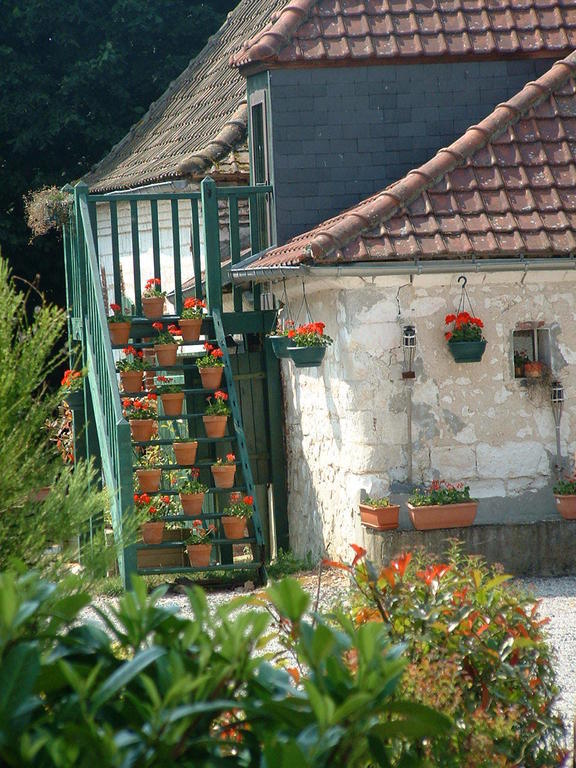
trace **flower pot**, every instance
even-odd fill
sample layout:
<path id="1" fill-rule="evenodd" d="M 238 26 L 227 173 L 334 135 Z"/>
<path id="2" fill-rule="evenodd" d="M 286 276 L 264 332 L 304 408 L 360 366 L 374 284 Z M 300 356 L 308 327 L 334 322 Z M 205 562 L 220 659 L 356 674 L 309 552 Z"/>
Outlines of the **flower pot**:
<path id="1" fill-rule="evenodd" d="M 299 347 L 291 346 L 287 347 L 287 352 L 297 368 L 312 367 L 319 367 L 321 364 L 325 355 L 326 350 L 326 346 L 319 346 Z"/>
<path id="2" fill-rule="evenodd" d="M 524 369 L 526 378 L 541 378 L 543 369 L 543 364 L 537 360 L 532 362 L 525 362 Z"/>
<path id="3" fill-rule="evenodd" d="M 559 513 L 564 519 L 571 520 L 576 520 L 576 495 L 555 495 L 555 501 Z"/>
<path id="4" fill-rule="evenodd" d="M 167 393 L 160 396 L 165 416 L 180 416 L 182 413 L 184 398 L 184 392 L 178 392 L 176 393 Z"/>
<path id="5" fill-rule="evenodd" d="M 84 403 L 84 394 L 82 388 L 73 392 L 69 392 L 64 395 L 64 400 L 67 404 L 70 409 L 75 410 L 79 410 L 83 407 Z"/>
<path id="6" fill-rule="evenodd" d="M 222 525 L 227 539 L 237 539 L 244 538 L 246 525 L 246 518 L 233 516 L 225 516 L 221 518 Z"/>
<path id="7" fill-rule="evenodd" d="M 132 393 L 140 392 L 142 389 L 142 371 L 122 371 L 120 374 L 120 380 L 123 392 Z"/>
<path id="8" fill-rule="evenodd" d="M 447 528 L 466 527 L 473 524 L 476 514 L 478 505 L 477 501 L 459 503 L 443 505 L 414 506 L 409 503 L 407 505 L 413 525 L 418 530 L 446 529 Z"/>
<path id="9" fill-rule="evenodd" d="M 199 517 L 202 512 L 202 507 L 205 494 L 203 493 L 192 494 L 188 493 L 180 493 L 179 496 L 185 516 Z"/>
<path id="10" fill-rule="evenodd" d="M 189 560 L 191 566 L 201 567 L 210 565 L 210 558 L 212 546 L 211 544 L 193 544 L 186 547 Z"/>
<path id="11" fill-rule="evenodd" d="M 148 391 L 154 389 L 155 379 L 155 372 L 151 370 L 146 370 L 144 374 L 144 382 L 145 386 Z M 143 348 L 143 357 L 146 362 L 151 366 L 156 366 L 156 358 L 155 353 L 153 348 Z"/>
<path id="12" fill-rule="evenodd" d="M 142 298 L 142 310 L 145 317 L 150 318 L 158 318 L 162 316 L 164 311 L 164 305 L 165 301 L 164 297 L 149 297 L 147 298 Z"/>
<path id="13" fill-rule="evenodd" d="M 141 491 L 148 493 L 158 491 L 160 487 L 161 479 L 161 469 L 137 469 L 136 471 Z"/>
<path id="14" fill-rule="evenodd" d="M 210 415 L 206 415 L 202 417 L 207 437 L 216 438 L 224 437 L 226 432 L 227 422 L 228 416 Z"/>
<path id="15" fill-rule="evenodd" d="M 133 419 L 128 421 L 131 429 L 132 439 L 137 442 L 144 442 L 149 441 L 156 430 L 157 424 L 155 420 L 151 419 Z"/>
<path id="16" fill-rule="evenodd" d="M 164 366 L 168 367 L 175 366 L 177 361 L 177 356 L 178 344 L 154 344 L 154 350 L 158 365 L 159 366 Z"/>
<path id="17" fill-rule="evenodd" d="M 232 488 L 234 483 L 236 467 L 233 463 L 232 465 L 212 465 L 211 469 L 216 489 L 217 488 Z"/>
<path id="18" fill-rule="evenodd" d="M 112 344 L 118 346 L 126 346 L 130 338 L 131 322 L 121 322 L 119 323 L 110 323 L 108 324 L 111 341 Z"/>
<path id="19" fill-rule="evenodd" d="M 222 377 L 224 368 L 221 366 L 216 367 L 205 367 L 199 368 L 199 371 L 202 383 L 202 387 L 205 389 L 218 389 L 221 385 Z"/>
<path id="20" fill-rule="evenodd" d="M 464 363 L 478 362 L 482 359 L 487 343 L 485 340 L 475 341 L 458 341 L 448 340 L 448 347 L 455 362 Z"/>
<path id="21" fill-rule="evenodd" d="M 359 507 L 362 525 L 380 531 L 394 529 L 398 528 L 399 516 L 399 505 L 391 505 L 384 507 L 374 507 L 360 503 Z"/>
<path id="22" fill-rule="evenodd" d="M 203 321 L 201 317 L 197 319 L 182 319 L 179 321 L 179 325 L 182 335 L 183 342 L 193 342 L 198 340 L 200 336 Z"/>
<path id="23" fill-rule="evenodd" d="M 191 466 L 195 463 L 197 450 L 198 446 L 198 442 L 194 441 L 190 441 L 186 442 L 173 442 L 173 448 L 176 460 L 179 465 L 186 466 Z"/>
<path id="24" fill-rule="evenodd" d="M 160 544 L 163 540 L 163 533 L 165 524 L 163 520 L 143 523 L 141 526 L 141 532 L 142 538 L 145 544 Z"/>
<path id="25" fill-rule="evenodd" d="M 280 335 L 276 335 L 270 337 L 270 338 L 275 356 L 279 359 L 288 359 L 290 356 L 288 352 L 288 347 L 293 341 L 287 337 L 289 336 Z"/>

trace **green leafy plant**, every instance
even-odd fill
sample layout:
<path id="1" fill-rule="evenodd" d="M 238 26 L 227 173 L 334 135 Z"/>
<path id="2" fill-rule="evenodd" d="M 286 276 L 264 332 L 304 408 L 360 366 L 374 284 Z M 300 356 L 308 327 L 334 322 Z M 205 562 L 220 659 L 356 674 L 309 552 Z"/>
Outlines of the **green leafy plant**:
<path id="1" fill-rule="evenodd" d="M 151 367 L 151 363 L 145 359 L 142 350 L 137 350 L 133 346 L 130 346 L 123 348 L 124 357 L 116 363 L 116 368 L 118 372 L 135 371 L 143 371 Z"/>
<path id="2" fill-rule="evenodd" d="M 131 316 L 124 314 L 120 305 L 116 304 L 110 304 L 110 308 L 114 314 L 108 317 L 108 324 L 131 322 Z"/>
<path id="3" fill-rule="evenodd" d="M 553 489 L 553 493 L 557 495 L 576 495 L 576 478 L 565 478 L 554 485 Z"/>
<path id="4" fill-rule="evenodd" d="M 294 345 L 298 347 L 321 346 L 327 346 L 333 343 L 332 339 L 324 333 L 325 324 L 320 321 L 315 323 L 310 323 L 294 328 L 288 329 L 286 334 Z"/>
<path id="5" fill-rule="evenodd" d="M 151 278 L 146 282 L 144 290 L 142 294 L 142 298 L 161 298 L 159 297 L 165 298 L 166 292 L 161 289 L 161 280 L 158 278 Z"/>
<path id="6" fill-rule="evenodd" d="M 448 314 L 445 319 L 445 324 L 452 326 L 452 329 L 445 332 L 445 338 L 449 341 L 483 341 L 483 323 L 481 319 L 472 316 L 467 312 L 462 311 L 457 314 Z"/>
<path id="7" fill-rule="evenodd" d="M 218 389 L 213 396 L 206 397 L 206 399 L 209 404 L 205 410 L 205 415 L 229 416 L 231 412 L 230 407 L 225 403 L 228 399 L 228 394 Z"/>
<path id="8" fill-rule="evenodd" d="M 161 322 L 154 322 L 152 326 L 156 331 L 156 336 L 153 341 L 157 345 L 162 345 L 166 344 L 177 345 L 181 344 L 182 339 L 177 337 L 181 336 L 181 331 L 177 325 L 173 324 L 168 325 L 167 329 L 164 329 L 164 324 Z"/>
<path id="9" fill-rule="evenodd" d="M 156 394 L 150 393 L 142 397 L 136 398 L 123 398 L 122 403 L 124 417 L 129 420 L 157 419 L 157 413 Z"/>
<path id="10" fill-rule="evenodd" d="M 207 527 L 203 527 L 203 522 L 197 519 L 192 521 L 192 527 L 189 532 L 185 542 L 188 545 L 208 544 L 213 537 L 216 530 L 214 525 L 208 525 Z"/>
<path id="11" fill-rule="evenodd" d="M 227 453 L 224 457 L 220 457 L 214 462 L 212 464 L 213 467 L 230 466 L 236 464 L 236 456 L 232 453 Z"/>
<path id="12" fill-rule="evenodd" d="M 177 486 L 180 493 L 189 494 L 195 494 L 206 493 L 208 489 L 207 485 L 199 481 L 199 476 L 200 472 L 198 468 L 192 468 L 186 475 L 182 476 L 178 479 Z"/>
<path id="13" fill-rule="evenodd" d="M 271 614 L 249 598 L 239 598 L 211 612 L 204 592 L 197 587 L 187 592 L 190 620 L 161 604 L 167 587 L 158 588 L 148 597 L 143 579 L 134 578 L 133 589 L 108 610 L 92 605 L 104 628 L 81 620 L 79 613 L 90 605 L 90 597 L 82 593 L 73 597 L 30 573 L 18 577 L 0 573 L 0 762 L 11 768 L 71 768 L 98 764 L 107 768 L 175 766 L 266 766 L 314 768 L 424 765 L 417 752 L 450 732 L 451 720 L 433 709 L 398 697 L 405 663 L 399 647 L 391 647 L 381 624 L 356 627 L 351 621 L 313 623 L 304 616 L 310 600 L 295 580 L 282 581 L 268 591 L 267 599 L 275 619 L 290 627 L 296 667 L 285 671 L 256 652 L 264 646 Z"/>
<path id="14" fill-rule="evenodd" d="M 374 508 L 379 508 L 386 507 L 390 506 L 390 497 L 374 498 L 368 496 L 360 503 L 363 505 L 368 506 Z"/>
<path id="15" fill-rule="evenodd" d="M 139 467 L 146 468 L 155 467 L 166 462 L 166 456 L 162 446 L 148 446 L 137 455 L 137 463 Z"/>
<path id="16" fill-rule="evenodd" d="M 67 395 L 81 390 L 83 385 L 83 380 L 88 372 L 84 369 L 81 370 L 67 369 L 64 373 L 63 377 L 61 381 L 62 394 L 65 400 Z"/>
<path id="17" fill-rule="evenodd" d="M 62 191 L 54 186 L 47 186 L 31 192 L 24 197 L 26 222 L 33 233 L 33 237 L 44 235 L 52 229 L 59 229 L 69 223 L 71 217 L 72 201 L 70 193 Z"/>
<path id="18" fill-rule="evenodd" d="M 203 318 L 206 307 L 206 302 L 202 300 L 193 297 L 185 298 L 181 316 L 182 319 L 198 319 Z"/>
<path id="19" fill-rule="evenodd" d="M 248 495 L 242 497 L 241 493 L 235 493 L 230 495 L 230 506 L 224 508 L 222 514 L 228 516 L 250 519 L 253 514 L 253 506 L 254 500 L 252 496 Z"/>
<path id="20" fill-rule="evenodd" d="M 165 515 L 170 514 L 172 503 L 171 497 L 168 495 L 151 496 L 147 493 L 136 494 L 134 496 L 134 504 L 137 516 L 140 523 L 153 521 L 159 517 Z"/>
<path id="21" fill-rule="evenodd" d="M 173 377 L 167 377 L 159 374 L 156 378 L 156 390 L 159 395 L 165 394 L 169 394 L 178 393 L 182 391 L 182 384 L 175 382 Z"/>
<path id="22" fill-rule="evenodd" d="M 414 506 L 419 506 L 440 505 L 453 504 L 471 501 L 469 486 L 463 485 L 462 483 L 454 484 L 450 484 L 442 480 L 435 480 L 426 489 L 418 489 L 413 492 L 407 501 Z"/>
<path id="23" fill-rule="evenodd" d="M 440 710 L 454 719 L 458 726 L 456 730 L 426 747 L 423 754 L 431 765 L 449 768 L 486 768 L 521 765 L 525 768 L 560 765 L 563 752 L 563 727 L 553 708 L 557 691 L 551 653 L 546 645 L 543 627 L 546 621 L 539 618 L 535 601 L 519 590 L 509 587 L 509 577 L 488 566 L 480 558 L 464 556 L 458 546 L 453 546 L 444 562 L 438 562 L 433 555 L 404 553 L 380 569 L 364 559 L 365 550 L 354 545 L 356 555 L 351 565 L 335 564 L 351 573 L 357 592 L 353 619 L 357 625 L 381 623 L 391 642 L 404 642 L 410 662 L 401 687 L 405 696 Z"/>
<path id="24" fill-rule="evenodd" d="M 197 368 L 212 367 L 223 367 L 224 364 L 223 359 L 223 353 L 221 349 L 210 344 L 207 342 L 203 344 L 206 354 L 195 361 Z"/>

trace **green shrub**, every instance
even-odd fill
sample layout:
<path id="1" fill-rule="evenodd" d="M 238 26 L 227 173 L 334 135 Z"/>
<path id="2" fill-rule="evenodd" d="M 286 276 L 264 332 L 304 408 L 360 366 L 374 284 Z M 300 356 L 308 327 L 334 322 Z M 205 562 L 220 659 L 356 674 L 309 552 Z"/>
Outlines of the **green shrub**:
<path id="1" fill-rule="evenodd" d="M 198 587 L 188 593 L 193 620 L 186 620 L 158 603 L 165 590 L 159 589 L 147 598 L 143 580 L 135 580 L 134 591 L 123 596 L 110 617 L 99 612 L 106 629 L 77 621 L 78 612 L 90 602 L 87 594 L 63 595 L 61 589 L 30 574 L 19 577 L 0 573 L 0 765 L 21 768 L 108 768 L 188 766 L 261 766 L 314 768 L 424 765 L 418 760 L 402 763 L 427 740 L 451 727 L 449 719 L 433 710 L 395 695 L 405 666 L 399 647 L 390 647 L 381 624 L 356 627 L 348 620 L 336 628 L 321 622 L 315 625 L 302 618 L 310 599 L 293 579 L 280 582 L 269 592 L 272 604 L 286 626 L 290 625 L 298 667 L 307 671 L 298 684 L 291 674 L 255 654 L 265 643 L 270 613 L 251 609 L 238 614 L 239 600 L 219 609 L 217 618 L 210 615 L 204 594 Z"/>
<path id="2" fill-rule="evenodd" d="M 554 672 L 542 627 L 546 622 L 537 616 L 537 602 L 506 583 L 511 579 L 486 565 L 480 558 L 467 557 L 454 545 L 445 563 L 437 563 L 430 554 L 404 554 L 379 571 L 369 562 L 345 566 L 351 573 L 357 586 L 354 620 L 360 625 L 376 621 L 381 623 L 392 643 L 404 642 L 410 662 L 399 690 L 405 696 L 438 709 L 454 719 L 458 727 L 448 735 L 430 743 L 427 753 L 433 765 L 443 767 L 488 768 L 521 765 L 525 768 L 560 765 L 563 746 L 563 725 L 552 709 L 557 693 Z M 356 546 L 356 562 L 366 553 Z"/>

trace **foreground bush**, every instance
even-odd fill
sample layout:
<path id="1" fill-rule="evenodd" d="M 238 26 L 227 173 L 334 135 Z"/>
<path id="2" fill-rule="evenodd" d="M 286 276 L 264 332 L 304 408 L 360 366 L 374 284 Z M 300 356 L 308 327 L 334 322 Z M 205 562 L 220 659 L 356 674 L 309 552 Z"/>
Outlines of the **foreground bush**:
<path id="1" fill-rule="evenodd" d="M 438 709 L 454 719 L 457 728 L 427 745 L 425 752 L 434 766 L 476 768 L 558 766 L 563 762 L 563 726 L 552 709 L 557 693 L 553 667 L 543 631 L 546 620 L 538 619 L 535 601 L 507 584 L 511 577 L 500 574 L 477 558 L 464 557 L 458 548 L 453 548 L 446 562 L 440 564 L 421 552 L 417 555 L 405 554 L 378 571 L 370 562 L 360 562 L 365 552 L 357 547 L 354 567 L 337 564 L 350 572 L 357 587 L 357 603 L 353 618 L 357 625 L 381 624 L 392 643 L 404 641 L 410 664 L 397 692 Z"/>
<path id="2" fill-rule="evenodd" d="M 183 619 L 157 603 L 164 592 L 158 589 L 148 598 L 142 581 L 135 581 L 135 591 L 124 596 L 110 618 L 100 613 L 106 629 L 77 621 L 79 611 L 91 602 L 86 594 L 70 595 L 69 584 L 58 588 L 30 574 L 18 577 L 0 573 L 0 766 L 47 768 L 110 768 L 188 766 L 257 766 L 272 768 L 315 768 L 422 765 L 419 760 L 405 761 L 429 739 L 450 729 L 450 720 L 427 707 L 400 699 L 397 691 L 405 665 L 398 648 L 390 647 L 382 625 L 370 624 L 357 628 L 349 621 L 338 627 L 309 623 L 302 618 L 309 599 L 295 581 L 280 582 L 269 592 L 272 604 L 290 630 L 299 665 L 307 671 L 299 684 L 292 675 L 254 654 L 265 643 L 269 614 L 252 610 L 232 617 L 237 601 L 220 610 L 217 620 L 211 621 L 204 594 L 198 587 L 188 593 L 194 620 Z"/>

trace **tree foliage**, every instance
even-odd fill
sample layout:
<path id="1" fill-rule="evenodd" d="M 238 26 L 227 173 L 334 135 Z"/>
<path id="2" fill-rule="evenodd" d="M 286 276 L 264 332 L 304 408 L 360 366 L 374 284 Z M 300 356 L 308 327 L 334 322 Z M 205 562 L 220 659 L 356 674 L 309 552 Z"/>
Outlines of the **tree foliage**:
<path id="1" fill-rule="evenodd" d="M 28 244 L 30 236 L 24 222 L 22 196 L 31 190 L 46 185 L 61 186 L 80 177 L 116 143 L 202 48 L 208 36 L 218 28 L 234 0 L 213 0 L 207 4 L 186 0 L 113 0 L 109 4 L 93 0 L 4 0 L 0 4 L 0 245 L 14 268 L 29 280 L 40 272 L 43 289 L 63 304 L 63 272 L 61 246 L 54 234 Z"/>

